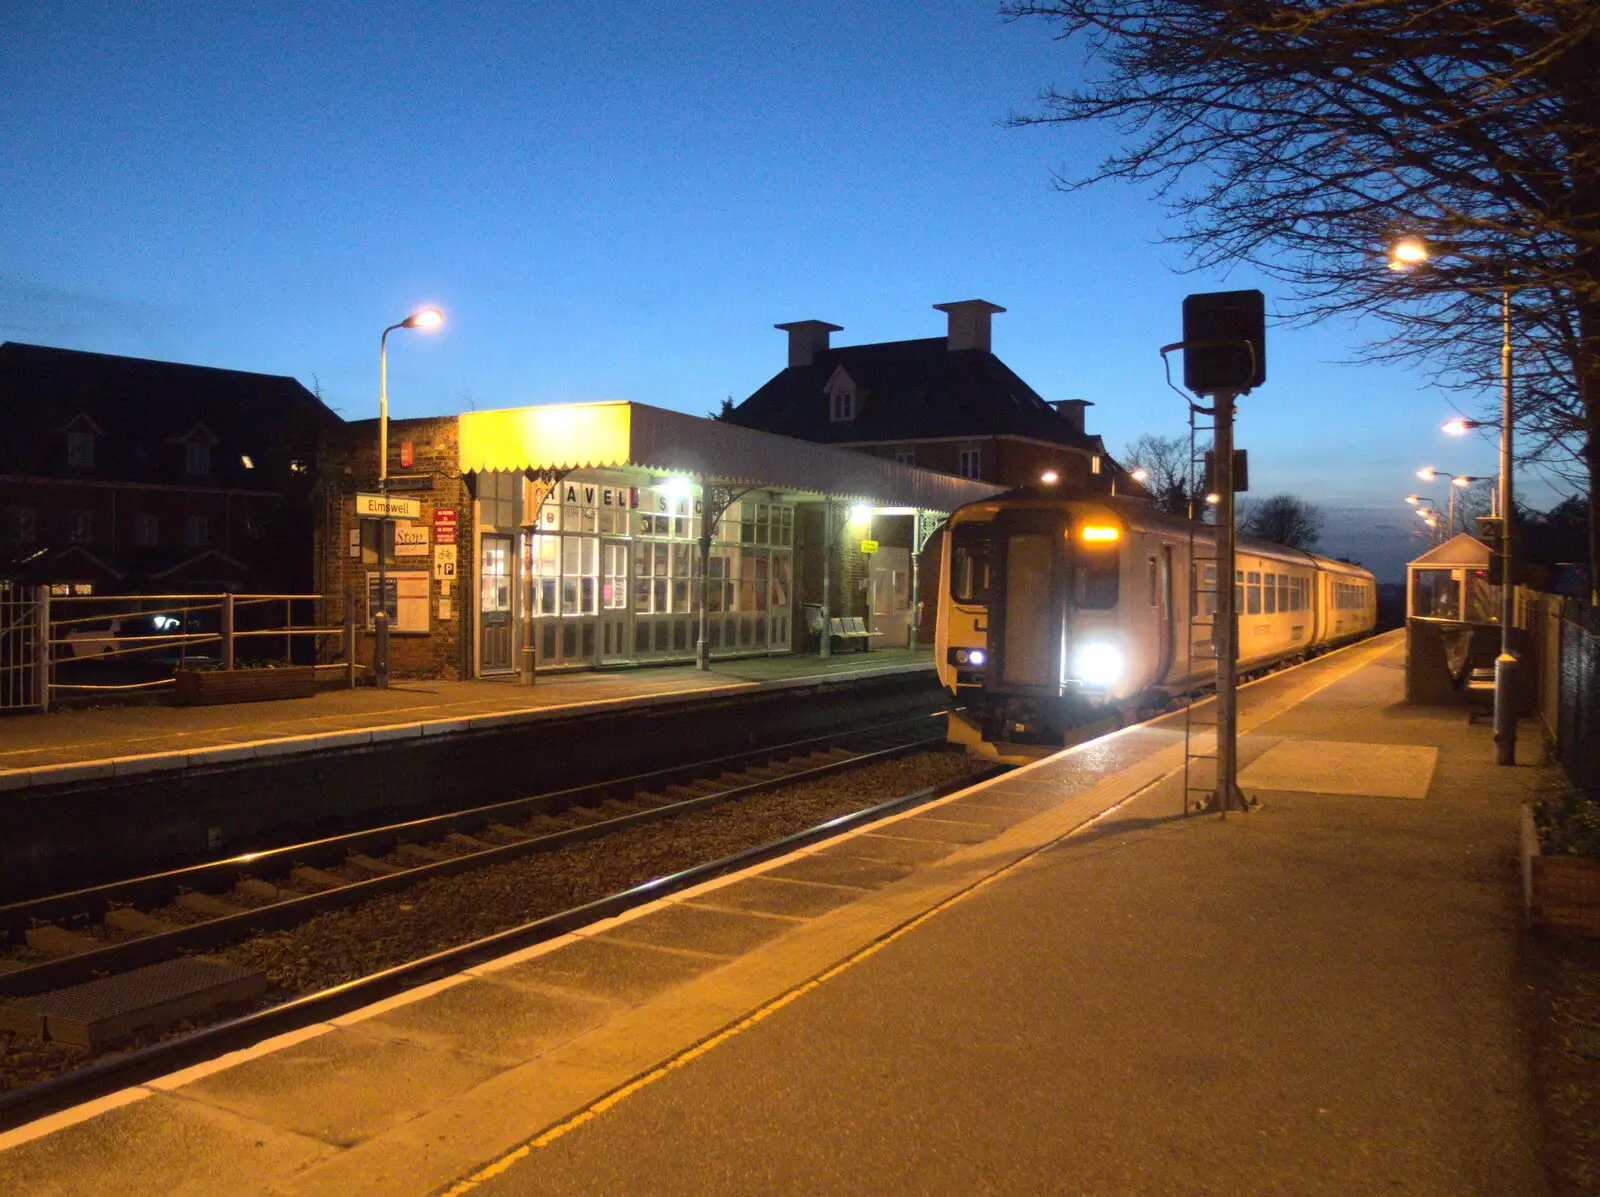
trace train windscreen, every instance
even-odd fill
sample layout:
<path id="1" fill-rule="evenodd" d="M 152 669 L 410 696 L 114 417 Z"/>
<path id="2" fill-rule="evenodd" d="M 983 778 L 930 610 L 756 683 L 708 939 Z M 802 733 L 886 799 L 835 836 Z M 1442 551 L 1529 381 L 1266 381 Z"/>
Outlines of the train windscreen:
<path id="1" fill-rule="evenodd" d="M 988 525 L 962 524 L 955 527 L 952 534 L 951 599 L 959 604 L 986 605 L 990 602 L 992 586 L 992 550 L 991 531 Z"/>
<path id="2" fill-rule="evenodd" d="M 1059 654 L 1052 650 L 1052 551 L 1055 537 L 1045 533 L 1016 533 L 1006 538 L 1004 625 L 1004 650 L 1001 668 L 1003 681 L 1015 685 L 1048 686 L 1060 680 L 1052 675 L 1057 665 Z"/>

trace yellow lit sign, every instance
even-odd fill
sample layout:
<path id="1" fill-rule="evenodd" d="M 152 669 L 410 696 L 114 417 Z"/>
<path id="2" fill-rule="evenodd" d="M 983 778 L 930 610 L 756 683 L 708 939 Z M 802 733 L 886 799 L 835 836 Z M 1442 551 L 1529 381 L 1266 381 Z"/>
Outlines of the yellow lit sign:
<path id="1" fill-rule="evenodd" d="M 871 555 L 877 553 L 879 546 L 879 542 L 874 539 L 863 539 L 860 543 L 860 549 L 863 555 Z"/>
<path id="2" fill-rule="evenodd" d="M 1084 543 L 1114 543 L 1120 539 L 1120 532 L 1117 527 L 1108 525 L 1084 525 L 1079 532 Z"/>

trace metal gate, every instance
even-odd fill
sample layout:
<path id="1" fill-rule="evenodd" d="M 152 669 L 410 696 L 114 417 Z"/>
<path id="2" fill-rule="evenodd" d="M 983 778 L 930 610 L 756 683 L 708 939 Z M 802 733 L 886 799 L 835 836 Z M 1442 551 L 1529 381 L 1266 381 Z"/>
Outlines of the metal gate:
<path id="1" fill-rule="evenodd" d="M 27 587 L 11 582 L 0 582 L 0 711 L 44 710 L 46 706 L 46 683 L 48 632 L 48 593 L 43 587 Z"/>

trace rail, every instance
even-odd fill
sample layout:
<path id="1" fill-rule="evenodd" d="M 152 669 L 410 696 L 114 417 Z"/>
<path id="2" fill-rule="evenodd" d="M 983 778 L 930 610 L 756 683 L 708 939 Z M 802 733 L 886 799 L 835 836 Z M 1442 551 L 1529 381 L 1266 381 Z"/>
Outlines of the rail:
<path id="1" fill-rule="evenodd" d="M 55 698 L 160 691 L 175 686 L 176 670 L 195 667 L 233 670 L 244 665 L 309 665 L 320 672 L 343 670 L 347 686 L 356 683 L 354 606 L 346 601 L 341 625 L 327 622 L 327 596 L 302 594 L 151 594 L 116 596 L 51 594 L 46 586 L 25 591 L 10 587 L 0 594 L 0 710 L 48 710 Z M 167 676 L 151 678 L 136 676 L 154 669 L 171 669 Z"/>

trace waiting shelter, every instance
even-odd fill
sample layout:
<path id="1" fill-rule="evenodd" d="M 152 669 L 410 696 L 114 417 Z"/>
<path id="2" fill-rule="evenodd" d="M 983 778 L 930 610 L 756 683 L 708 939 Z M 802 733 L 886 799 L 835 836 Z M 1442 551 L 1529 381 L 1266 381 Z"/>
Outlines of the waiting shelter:
<path id="1" fill-rule="evenodd" d="M 1460 533 L 1407 564 L 1407 701 L 1426 704 L 1469 703 L 1487 675 L 1492 693 L 1493 662 L 1500 649 L 1499 588 L 1488 580 L 1492 553 L 1488 545 L 1467 533 Z"/>
<path id="2" fill-rule="evenodd" d="M 919 552 L 950 510 L 999 491 L 992 485 L 633 402 L 617 401 L 517 408 L 390 423 L 390 493 L 418 496 L 418 516 L 396 528 L 387 569 L 395 672 L 417 676 L 495 676 L 532 668 L 586 667 L 695 658 L 704 606 L 706 655 L 786 652 L 808 643 L 802 604 L 832 616 L 853 616 L 884 645 L 907 643 L 919 595 Z M 375 485 L 376 427 L 370 420 L 344 429 L 347 470 L 324 473 L 340 489 L 340 521 L 325 585 L 332 599 L 342 590 L 366 596 L 357 623 L 368 627 L 377 602 L 378 521 L 360 519 L 354 497 Z"/>

